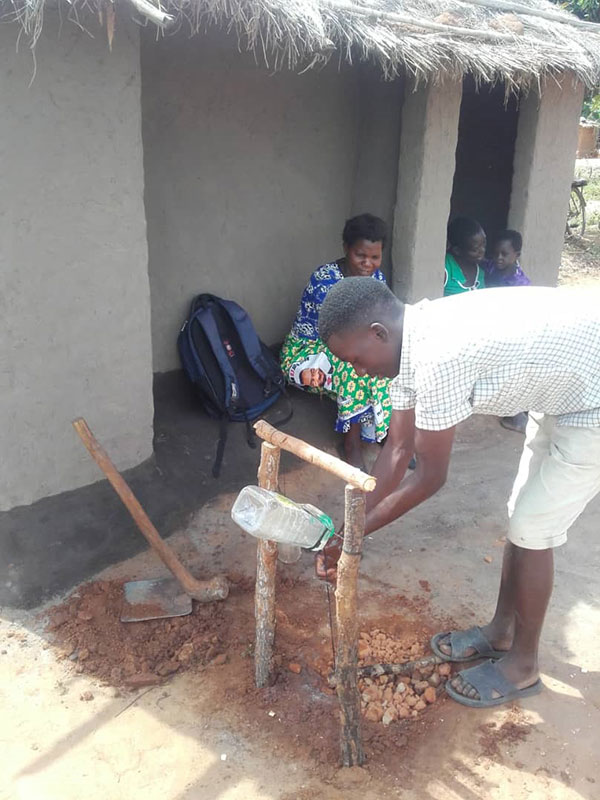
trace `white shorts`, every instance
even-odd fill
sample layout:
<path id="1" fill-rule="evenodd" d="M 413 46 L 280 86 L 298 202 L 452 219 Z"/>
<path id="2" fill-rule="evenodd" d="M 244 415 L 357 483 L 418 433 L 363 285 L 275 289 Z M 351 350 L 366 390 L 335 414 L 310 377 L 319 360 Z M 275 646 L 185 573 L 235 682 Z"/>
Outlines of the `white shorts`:
<path id="1" fill-rule="evenodd" d="M 508 504 L 509 524 L 508 539 L 514 544 L 527 549 L 539 550 L 556 547 L 566 542 L 568 530 L 592 498 L 600 492 L 600 428 L 563 426 L 556 425 L 556 417 L 530 412 L 525 443 L 517 475 Z"/>

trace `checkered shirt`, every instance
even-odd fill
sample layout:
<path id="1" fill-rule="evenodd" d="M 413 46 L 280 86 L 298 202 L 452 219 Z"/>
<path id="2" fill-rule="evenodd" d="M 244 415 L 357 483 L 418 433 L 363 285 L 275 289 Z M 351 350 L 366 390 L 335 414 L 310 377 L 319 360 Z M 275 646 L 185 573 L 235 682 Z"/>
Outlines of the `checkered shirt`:
<path id="1" fill-rule="evenodd" d="M 426 430 L 444 430 L 459 423 L 475 413 L 510 417 L 521 411 L 534 411 L 557 416 L 557 424 L 580 427 L 600 427 L 600 292 L 592 288 L 580 289 L 529 287 L 507 287 L 467 293 L 406 306 L 399 373 L 390 383 L 390 395 L 393 408 L 399 410 L 415 408 L 416 427 Z"/>

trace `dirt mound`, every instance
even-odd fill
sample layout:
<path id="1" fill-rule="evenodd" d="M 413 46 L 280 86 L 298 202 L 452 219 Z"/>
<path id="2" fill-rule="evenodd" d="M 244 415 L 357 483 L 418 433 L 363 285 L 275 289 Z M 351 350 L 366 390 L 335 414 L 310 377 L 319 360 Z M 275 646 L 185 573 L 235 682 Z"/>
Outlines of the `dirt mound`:
<path id="1" fill-rule="evenodd" d="M 191 615 L 176 618 L 127 623 L 120 622 L 123 599 L 123 581 L 99 581 L 83 585 L 60 606 L 50 611 L 48 629 L 54 633 L 55 642 L 65 657 L 75 661 L 75 671 L 92 674 L 113 685 L 140 686 L 159 682 L 167 676 L 195 664 L 205 664 L 215 660 L 224 660 L 227 647 L 227 624 L 222 605 L 217 603 L 195 604 Z"/>
<path id="2" fill-rule="evenodd" d="M 229 574 L 232 588 L 226 603 L 194 604 L 192 614 L 177 618 L 130 623 L 120 622 L 123 599 L 123 580 L 100 581 L 83 585 L 60 606 L 50 610 L 48 626 L 55 646 L 73 663 L 73 669 L 119 687 L 139 688 L 160 683 L 176 672 L 206 670 L 201 680 L 210 682 L 210 698 L 198 706 L 198 714 L 210 716 L 214 712 L 234 725 L 242 721 L 259 735 L 272 734 L 273 749 L 294 758 L 306 758 L 326 773 L 339 759 L 339 707 L 334 690 L 327 684 L 333 665 L 326 596 L 322 584 L 279 575 L 277 585 L 277 628 L 271 685 L 265 689 L 255 689 L 253 661 L 254 619 L 253 578 Z M 359 679 L 363 717 L 363 739 L 367 757 L 394 771 L 399 751 L 413 748 L 440 716 L 428 712 L 442 702 L 441 689 L 450 670 L 447 664 L 413 671 L 407 676 L 383 676 Z M 428 641 L 433 631 L 444 626 L 430 619 L 424 598 L 391 597 L 367 591 L 361 595 L 362 631 L 359 646 L 359 665 L 413 661 L 429 654 Z M 381 616 L 382 598 L 399 612 Z"/>
<path id="3" fill-rule="evenodd" d="M 254 684 L 253 644 L 255 631 L 253 577 L 230 573 L 231 591 L 226 603 L 196 604 L 190 616 L 133 623 L 120 622 L 124 580 L 106 580 L 85 584 L 47 615 L 54 645 L 76 672 L 87 673 L 111 685 L 134 689 L 161 683 L 189 669 L 192 678 L 186 683 L 189 700 L 201 718 L 217 714 L 221 724 L 243 727 L 257 737 L 265 737 L 274 754 L 311 764 L 326 786 L 337 785 L 339 756 L 339 706 L 335 691 L 327 684 L 333 664 L 326 592 L 320 582 L 302 580 L 282 573 L 277 578 L 277 626 L 271 686 L 258 690 Z M 406 675 L 359 679 L 363 718 L 362 732 L 365 752 L 373 774 L 407 774 L 404 765 L 441 719 L 439 713 L 432 713 L 444 701 L 440 691 L 448 671 L 447 664 Z M 446 625 L 431 619 L 426 598 L 384 594 L 377 590 L 361 593 L 360 666 L 411 661 L 429 654 L 428 643 L 431 634 Z M 200 684 L 211 691 L 197 695 L 194 687 Z M 398 611 L 380 614 L 383 604 Z"/>
<path id="4" fill-rule="evenodd" d="M 451 671 L 450 664 L 442 664 L 419 667 L 406 676 L 382 675 L 378 677 L 361 679 L 358 684 L 361 692 L 361 709 L 366 719 L 387 725 L 398 720 L 416 718 L 430 706 L 436 702 Z M 389 663 L 400 664 L 422 658 L 427 654 L 423 641 L 415 641 L 414 635 L 408 634 L 397 637 L 392 636 L 379 629 L 361 632 L 359 643 L 359 666 L 370 665 L 374 663 Z"/>

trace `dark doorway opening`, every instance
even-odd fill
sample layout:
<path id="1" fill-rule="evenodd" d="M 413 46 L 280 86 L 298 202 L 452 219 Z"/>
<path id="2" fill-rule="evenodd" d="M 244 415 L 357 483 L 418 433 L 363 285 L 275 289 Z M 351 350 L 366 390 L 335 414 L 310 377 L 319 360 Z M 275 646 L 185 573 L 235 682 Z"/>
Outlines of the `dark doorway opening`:
<path id="1" fill-rule="evenodd" d="M 518 99 L 513 95 L 506 101 L 504 85 L 483 85 L 477 90 L 474 80 L 469 75 L 464 79 L 456 156 L 456 164 L 451 201 L 451 218 L 460 215 L 475 217 L 482 225 L 487 234 L 488 244 L 492 242 L 499 231 L 506 228 L 509 208 L 513 171 L 513 164 L 518 118 Z"/>

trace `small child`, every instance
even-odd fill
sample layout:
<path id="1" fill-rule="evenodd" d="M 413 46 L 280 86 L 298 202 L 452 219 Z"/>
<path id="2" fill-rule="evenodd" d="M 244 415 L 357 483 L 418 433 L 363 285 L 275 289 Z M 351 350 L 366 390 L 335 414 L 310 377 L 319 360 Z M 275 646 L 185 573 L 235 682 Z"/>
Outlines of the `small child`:
<path id="1" fill-rule="evenodd" d="M 523 271 L 519 263 L 522 247 L 522 235 L 517 231 L 508 229 L 501 232 L 496 239 L 493 249 L 493 259 L 485 262 L 484 267 L 486 274 L 486 287 L 510 286 L 523 286 L 530 285 L 530 281 Z"/>
<path id="2" fill-rule="evenodd" d="M 522 247 L 522 235 L 514 230 L 507 229 L 501 232 L 496 239 L 493 249 L 493 259 L 485 262 L 484 267 L 486 274 L 486 287 L 519 286 L 525 286 L 530 285 L 530 281 L 523 271 L 519 263 Z M 521 412 L 511 417 L 502 417 L 499 423 L 505 428 L 520 433 L 525 433 L 528 417 L 527 412 Z"/>

